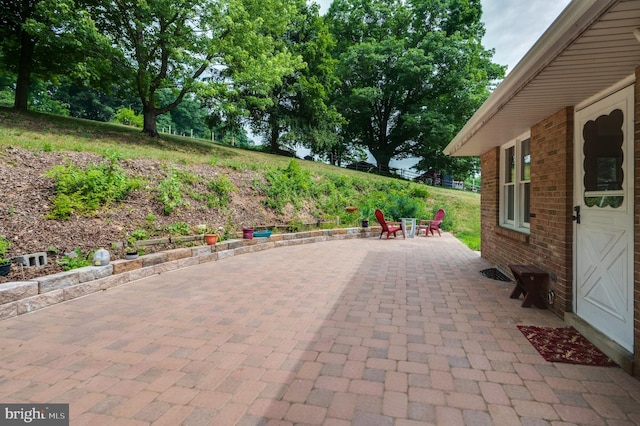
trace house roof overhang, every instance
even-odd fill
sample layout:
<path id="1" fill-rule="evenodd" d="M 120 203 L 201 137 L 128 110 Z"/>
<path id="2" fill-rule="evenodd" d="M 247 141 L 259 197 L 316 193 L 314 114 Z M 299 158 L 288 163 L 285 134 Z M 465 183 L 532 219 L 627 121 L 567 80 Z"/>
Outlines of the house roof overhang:
<path id="1" fill-rule="evenodd" d="M 633 74 L 640 63 L 640 40 L 634 33 L 640 37 L 640 0 L 573 0 L 482 105 L 445 149 L 445 154 L 455 156 L 477 156 L 505 143 L 528 131 L 534 124 L 560 110 L 569 106 L 575 106 L 604 91 Z"/>

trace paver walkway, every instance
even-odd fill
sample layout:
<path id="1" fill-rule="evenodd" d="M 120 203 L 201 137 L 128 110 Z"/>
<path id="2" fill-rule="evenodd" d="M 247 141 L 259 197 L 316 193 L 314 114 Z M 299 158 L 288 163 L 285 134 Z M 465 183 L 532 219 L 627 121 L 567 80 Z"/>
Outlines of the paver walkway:
<path id="1" fill-rule="evenodd" d="M 520 308 L 520 301 L 510 299 L 511 284 L 483 278 L 478 271 L 490 266 L 449 234 L 441 237 L 399 240 L 357 239 L 284 247 L 235 257 L 147 278 L 0 323 L 0 402 L 69 402 L 71 425 L 280 425 L 303 424 L 344 425 L 527 425 L 560 424 L 619 425 L 640 424 L 640 382 L 619 369 L 546 363 L 515 325 L 563 326 L 562 321 L 548 311 Z"/>

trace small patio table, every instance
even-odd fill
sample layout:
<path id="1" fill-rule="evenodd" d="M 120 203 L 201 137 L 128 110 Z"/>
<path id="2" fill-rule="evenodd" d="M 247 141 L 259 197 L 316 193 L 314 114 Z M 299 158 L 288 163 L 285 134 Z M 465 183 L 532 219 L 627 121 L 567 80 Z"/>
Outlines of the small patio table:
<path id="1" fill-rule="evenodd" d="M 416 231 L 416 218 L 401 218 L 401 224 L 402 228 L 405 233 L 406 237 L 410 238 L 414 238 Z M 410 223 L 411 227 L 411 230 L 409 234 L 407 231 L 407 223 Z"/>

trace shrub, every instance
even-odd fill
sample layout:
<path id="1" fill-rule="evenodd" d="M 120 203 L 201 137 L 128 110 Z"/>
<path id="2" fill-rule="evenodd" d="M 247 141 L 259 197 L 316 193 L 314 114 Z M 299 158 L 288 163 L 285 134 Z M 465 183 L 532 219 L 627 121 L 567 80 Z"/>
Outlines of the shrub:
<path id="1" fill-rule="evenodd" d="M 410 190 L 410 194 L 411 196 L 416 198 L 427 199 L 430 197 L 430 193 L 428 187 L 425 185 L 413 185 Z"/>
<path id="2" fill-rule="evenodd" d="M 230 200 L 230 193 L 238 190 L 227 176 L 223 175 L 210 181 L 208 185 L 208 189 L 213 192 L 207 194 L 207 203 L 209 208 L 218 207 L 226 207 Z"/>
<path id="3" fill-rule="evenodd" d="M 183 187 L 183 180 L 192 183 L 193 175 L 179 171 L 171 167 L 168 172 L 168 176 L 158 184 L 158 195 L 157 199 L 162 203 L 164 214 L 168 216 L 177 208 L 182 207 L 189 207 L 189 202 L 182 199 Z"/>
<path id="4" fill-rule="evenodd" d="M 190 227 L 187 223 L 183 222 L 177 222 L 167 226 L 167 230 L 170 234 L 175 235 L 189 235 L 191 232 Z"/>
<path id="5" fill-rule="evenodd" d="M 144 120 L 143 116 L 136 114 L 134 110 L 130 108 L 123 108 L 118 109 L 112 121 L 118 123 L 130 126 L 141 128 L 143 127 Z"/>
<path id="6" fill-rule="evenodd" d="M 301 206 L 303 200 L 312 195 L 313 180 L 309 171 L 301 168 L 295 160 L 291 160 L 286 168 L 273 168 L 266 171 L 264 176 L 268 183 L 264 188 L 267 198 L 264 202 L 266 205 L 275 209 L 281 213 L 286 205 L 290 204 L 297 208 Z"/>
<path id="7" fill-rule="evenodd" d="M 66 255 L 60 260 L 56 262 L 58 264 L 62 266 L 65 271 L 66 271 L 92 265 L 93 258 L 94 252 L 90 251 L 85 254 L 77 247 L 71 254 Z"/>
<path id="8" fill-rule="evenodd" d="M 1 237 L 0 238 L 0 264 L 6 263 L 8 259 L 5 259 L 6 254 L 8 250 L 11 246 L 12 245 L 11 241 L 5 239 Z"/>
<path id="9" fill-rule="evenodd" d="M 55 180 L 56 193 L 51 211 L 46 217 L 57 219 L 65 219 L 75 212 L 89 214 L 94 213 L 99 208 L 112 202 L 124 199 L 132 189 L 140 188 L 140 180 L 129 178 L 124 171 L 117 164 L 117 155 L 108 153 L 107 163 L 90 165 L 83 169 L 71 164 L 64 166 L 55 166 L 44 175 Z"/>
<path id="10" fill-rule="evenodd" d="M 403 218 L 416 217 L 422 216 L 421 210 L 421 206 L 417 200 L 405 192 L 398 192 L 394 191 L 389 194 L 386 207 L 388 215 L 396 220 Z"/>
<path id="11" fill-rule="evenodd" d="M 146 231 L 142 229 L 138 229 L 131 232 L 130 236 L 136 240 L 143 240 L 147 239 L 148 235 L 147 231 Z"/>

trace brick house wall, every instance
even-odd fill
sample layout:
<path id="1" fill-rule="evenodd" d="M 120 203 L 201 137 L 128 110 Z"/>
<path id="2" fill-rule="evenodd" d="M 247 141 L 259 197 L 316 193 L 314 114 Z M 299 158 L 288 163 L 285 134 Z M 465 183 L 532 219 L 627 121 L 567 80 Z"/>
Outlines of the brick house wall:
<path id="1" fill-rule="evenodd" d="M 571 218 L 573 214 L 573 152 L 574 112 L 573 107 L 566 107 L 531 127 L 531 202 L 530 235 L 499 227 L 500 161 L 500 148 L 494 148 L 481 156 L 482 177 L 481 226 L 482 256 L 504 272 L 509 274 L 508 264 L 533 264 L 550 273 L 552 277 L 547 284 L 555 293 L 554 304 L 549 308 L 562 319 L 565 312 L 572 312 L 573 250 L 573 224 Z M 640 66 L 636 71 L 635 99 L 634 176 L 634 357 L 634 375 L 640 375 L 640 303 Z"/>
<path id="2" fill-rule="evenodd" d="M 531 261 L 551 274 L 550 287 L 555 291 L 555 300 L 552 308 L 556 314 L 563 316 L 565 312 L 572 312 L 573 252 L 573 205 L 574 109 L 569 107 L 558 112 L 532 127 L 531 132 L 531 211 L 532 215 L 531 220 L 530 246 L 535 254 Z"/>
<path id="3" fill-rule="evenodd" d="M 533 264 L 548 272 L 552 277 L 547 286 L 555 292 L 555 300 L 550 309 L 561 317 L 572 308 L 572 239 L 573 159 L 573 108 L 565 108 L 531 127 L 531 201 L 530 235 L 504 228 L 499 226 L 499 201 L 500 187 L 499 162 L 500 148 L 495 148 L 481 156 L 482 180 L 481 220 L 482 224 L 481 247 L 482 256 L 494 264 L 501 270 L 509 273 L 508 264 Z"/>

